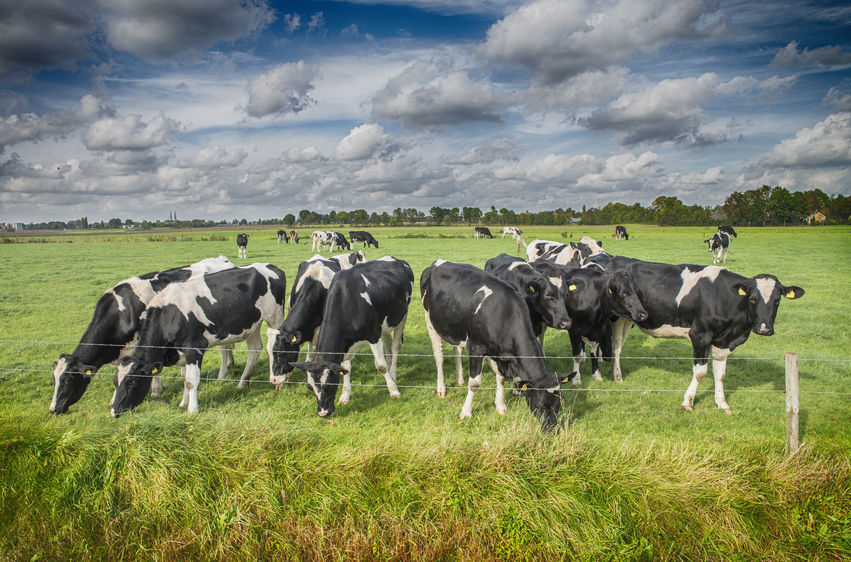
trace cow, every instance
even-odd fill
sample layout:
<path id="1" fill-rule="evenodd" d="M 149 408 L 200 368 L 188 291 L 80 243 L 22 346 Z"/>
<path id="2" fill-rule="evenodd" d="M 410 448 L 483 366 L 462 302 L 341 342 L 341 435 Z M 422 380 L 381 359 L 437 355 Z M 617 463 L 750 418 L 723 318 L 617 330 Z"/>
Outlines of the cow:
<path id="1" fill-rule="evenodd" d="M 708 244 L 709 251 L 713 256 L 713 264 L 716 264 L 722 261 L 722 255 L 723 257 L 723 263 L 726 263 L 726 259 L 729 249 L 731 238 L 726 232 L 717 232 L 709 239 L 703 241 Z"/>
<path id="2" fill-rule="evenodd" d="M 629 237 L 625 227 L 621 225 L 617 225 L 615 228 L 615 240 L 624 240 L 628 241 Z"/>
<path id="3" fill-rule="evenodd" d="M 327 231 L 314 231 L 312 234 L 312 251 L 321 252 L 324 247 L 326 246 L 330 247 L 332 243 L 332 233 Z"/>
<path id="4" fill-rule="evenodd" d="M 734 349 L 745 342 L 751 333 L 767 336 L 773 335 L 777 308 L 782 298 L 797 299 L 804 295 L 804 290 L 796 286 L 784 286 L 774 275 L 762 274 L 752 277 L 744 277 L 719 266 L 677 265 L 649 262 L 616 256 L 606 270 L 614 272 L 624 271 L 632 274 L 638 296 L 648 314 L 646 320 L 635 322 L 642 331 L 654 337 L 690 339 L 693 350 L 693 379 L 685 393 L 682 408 L 691 412 L 698 385 L 708 370 L 708 358 L 712 358 L 712 367 L 715 383 L 715 401 L 718 408 L 730 414 L 723 387 L 727 358 Z M 622 380 L 620 357 L 624 341 L 634 320 L 620 319 L 613 328 L 613 375 L 616 381 Z"/>
<path id="5" fill-rule="evenodd" d="M 585 355 L 585 343 L 589 345 L 592 375 L 595 380 L 603 380 L 598 366 L 601 359 L 611 357 L 612 321 L 615 317 L 624 317 L 639 321 L 646 319 L 647 314 L 636 294 L 631 274 L 627 272 L 608 273 L 601 267 L 591 267 L 587 265 L 580 268 L 564 266 L 543 260 L 539 260 L 529 265 L 560 287 L 567 311 L 573 322 L 568 330 L 574 363 L 573 370 L 568 376 L 574 385 L 582 384 L 579 367 Z"/>
<path id="6" fill-rule="evenodd" d="M 299 242 L 299 236 L 296 230 L 290 230 L 289 232 L 289 236 L 292 241 L 296 244 L 300 243 Z"/>
<path id="7" fill-rule="evenodd" d="M 355 244 L 357 242 L 361 242 L 364 244 L 364 248 L 375 245 L 376 250 L 379 246 L 378 242 L 369 232 L 363 231 L 350 231 L 349 236 L 352 244 Z"/>
<path id="8" fill-rule="evenodd" d="M 247 258 L 247 254 L 246 251 L 248 239 L 248 235 L 244 233 L 238 233 L 237 236 L 236 241 L 238 249 L 238 258 Z"/>
<path id="9" fill-rule="evenodd" d="M 735 238 L 737 237 L 737 234 L 732 226 L 727 225 L 723 225 L 718 227 L 718 232 L 721 233 L 725 233 Z"/>
<path id="10" fill-rule="evenodd" d="M 201 365 L 205 352 L 209 347 L 232 344 L 245 340 L 248 346 L 247 360 L 238 388 L 244 388 L 262 350 L 260 330 L 263 320 L 271 328 L 279 326 L 283 320 L 283 306 L 286 284 L 285 273 L 269 263 L 255 263 L 248 266 L 215 272 L 170 285 L 152 300 L 142 316 L 138 343 L 132 354 L 121 361 L 115 376 L 116 392 L 111 411 L 114 418 L 142 402 L 151 385 L 151 375 L 158 375 L 165 366 L 184 363 L 186 368 L 183 399 L 180 404 L 191 414 L 198 413 L 197 390 L 201 375 Z M 270 352 L 269 363 L 271 377 L 276 358 Z"/>
<path id="11" fill-rule="evenodd" d="M 593 256 L 604 252 L 598 242 L 588 237 L 584 237 L 578 242 L 571 242 L 567 244 L 545 240 L 534 240 L 527 245 L 527 261 L 532 262 L 541 259 L 564 265 L 582 266 L 586 260 Z"/>
<path id="12" fill-rule="evenodd" d="M 118 360 L 132 352 L 142 313 L 156 294 L 172 283 L 184 281 L 194 276 L 235 267 L 226 256 L 205 259 L 193 264 L 125 279 L 104 293 L 97 302 L 92 319 L 72 354 L 60 354 L 54 372 L 54 391 L 49 410 L 57 414 L 64 413 L 81 398 L 96 373 L 106 364 L 117 364 Z M 223 348 L 222 353 L 222 363 L 233 362 L 232 356 Z M 158 376 L 153 382 L 154 394 L 160 394 L 161 388 Z"/>
<path id="13" fill-rule="evenodd" d="M 351 246 L 348 240 L 344 234 L 337 232 L 332 232 L 332 240 L 330 250 L 333 253 L 335 246 L 341 250 L 347 251 L 351 249 Z"/>
<path id="14" fill-rule="evenodd" d="M 288 312 L 283 322 L 277 329 L 272 347 L 273 352 L 278 360 L 283 357 L 284 361 L 275 361 L 274 376 L 269 380 L 279 388 L 284 383 L 289 381 L 289 370 L 285 365 L 297 359 L 299 349 L 306 341 L 309 345 L 306 360 L 311 361 L 317 341 L 327 295 L 331 281 L 338 272 L 364 261 L 364 254 L 359 251 L 348 255 L 339 255 L 329 259 L 316 255 L 300 264 L 295 278 L 288 303 Z"/>
<path id="15" fill-rule="evenodd" d="M 502 239 L 509 235 L 516 239 L 521 236 L 522 232 L 519 228 L 511 226 L 506 226 L 503 228 Z"/>
<path id="16" fill-rule="evenodd" d="M 539 418 L 545 431 L 556 427 L 561 395 L 559 379 L 548 369 L 532 326 L 526 303 L 516 289 L 486 272 L 471 265 L 437 260 L 423 271 L 420 280 L 421 295 L 427 329 L 432 345 L 437 371 L 437 395 L 443 397 L 446 392 L 443 370 L 443 341 L 455 347 L 465 346 L 469 353 L 470 375 L 468 382 L 468 393 L 460 414 L 461 418 L 471 418 L 474 393 L 481 384 L 483 360 L 487 356 L 496 374 L 497 388 L 495 402 L 497 413 L 504 414 L 506 410 L 503 387 L 505 377 L 528 386 L 525 397 L 530 410 Z"/>
<path id="17" fill-rule="evenodd" d="M 557 287 L 545 276 L 533 269 L 531 265 L 524 260 L 503 253 L 487 261 L 484 270 L 492 275 L 514 287 L 523 297 L 527 304 L 534 333 L 540 334 L 539 341 L 542 345 L 543 324 L 562 330 L 568 329 L 571 324 L 571 320 L 565 308 L 563 299 Z"/>
<path id="18" fill-rule="evenodd" d="M 493 237 L 488 227 L 483 227 L 475 226 L 474 238 L 487 238 L 492 239 Z"/>
<path id="19" fill-rule="evenodd" d="M 277 231 L 277 239 L 279 244 L 285 243 L 289 243 L 289 238 L 287 235 L 286 231 L 281 229 Z"/>
<path id="20" fill-rule="evenodd" d="M 383 374 L 391 397 L 400 398 L 396 380 L 398 352 L 402 341 L 414 279 L 413 272 L 407 262 L 388 256 L 360 264 L 335 274 L 328 291 L 315 354 L 312 361 L 292 363 L 294 367 L 305 370 L 307 374 L 307 383 L 316 396 L 318 416 L 324 418 L 332 414 L 340 377 L 343 377 L 343 392 L 340 398 L 340 404 L 347 404 L 351 397 L 351 360 L 359 347 L 367 343 L 372 351 L 375 367 Z M 390 348 L 390 363 L 388 368 L 384 347 Z"/>

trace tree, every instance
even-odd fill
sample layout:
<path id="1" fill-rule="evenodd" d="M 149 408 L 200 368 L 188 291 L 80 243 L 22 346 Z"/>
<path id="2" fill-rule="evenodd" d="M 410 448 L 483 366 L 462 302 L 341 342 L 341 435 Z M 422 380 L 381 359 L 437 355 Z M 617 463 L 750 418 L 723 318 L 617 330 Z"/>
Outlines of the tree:
<path id="1" fill-rule="evenodd" d="M 121 227 L 122 223 L 121 219 L 115 218 L 113 218 L 108 221 L 107 226 L 112 229 L 116 229 Z"/>
<path id="2" fill-rule="evenodd" d="M 288 214 L 284 216 L 283 221 L 284 224 L 291 227 L 295 222 L 295 217 L 292 213 L 288 213 Z"/>
<path id="3" fill-rule="evenodd" d="M 429 212 L 433 222 L 436 226 L 443 222 L 444 218 L 448 213 L 448 210 L 440 207 L 432 207 Z"/>
<path id="4" fill-rule="evenodd" d="M 482 212 L 479 208 L 475 207 L 464 207 L 462 211 L 462 215 L 464 219 L 468 224 L 472 224 L 474 222 L 478 222 L 482 216 Z"/>

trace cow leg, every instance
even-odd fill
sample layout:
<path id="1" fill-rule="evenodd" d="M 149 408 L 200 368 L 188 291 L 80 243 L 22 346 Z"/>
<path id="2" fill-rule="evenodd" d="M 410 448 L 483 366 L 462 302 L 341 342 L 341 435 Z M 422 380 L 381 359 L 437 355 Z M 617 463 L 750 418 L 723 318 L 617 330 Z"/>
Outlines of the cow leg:
<path id="1" fill-rule="evenodd" d="M 708 353 L 710 349 L 710 344 L 692 340 L 694 361 L 693 364 L 693 379 L 686 391 L 682 405 L 683 410 L 693 411 L 693 404 L 699 383 L 707 373 L 708 367 Z"/>
<path id="2" fill-rule="evenodd" d="M 398 325 L 394 328 L 392 340 L 384 343 L 390 350 L 391 355 L 390 374 L 394 383 L 397 379 L 397 365 L 398 355 L 402 342 L 407 316 L 405 316 Z M 390 339 L 388 333 L 388 340 Z"/>
<path id="3" fill-rule="evenodd" d="M 621 352 L 627 336 L 633 324 L 632 320 L 625 318 L 620 318 L 613 324 L 612 337 L 612 348 L 613 352 L 612 373 L 614 381 L 622 383 L 623 379 L 621 368 L 620 361 Z"/>
<path id="4" fill-rule="evenodd" d="M 717 406 L 728 414 L 731 414 L 731 410 L 725 399 L 724 384 L 724 380 L 726 373 L 726 366 L 727 358 L 732 351 L 728 349 L 718 348 L 712 345 L 712 367 L 715 385 L 715 401 Z"/>
<path id="5" fill-rule="evenodd" d="M 432 325 L 428 311 L 425 311 L 425 321 L 429 337 L 432 345 L 433 355 L 436 364 L 437 372 L 437 395 L 442 398 L 446 396 L 446 389 L 443 366 L 443 341 Z"/>
<path id="6" fill-rule="evenodd" d="M 360 345 L 355 345 L 345 353 L 341 365 L 346 373 L 343 377 L 343 392 L 339 400 L 339 404 L 348 404 L 351 398 L 352 391 L 351 380 L 351 362 L 357 351 Z"/>
<path id="7" fill-rule="evenodd" d="M 198 412 L 198 401 L 197 392 L 201 374 L 200 363 L 196 364 L 192 363 L 185 366 L 184 400 L 181 404 L 187 403 L 187 413 L 193 414 Z"/>
<path id="8" fill-rule="evenodd" d="M 537 340 L 543 352 L 543 348 L 544 338 L 547 328 L 546 323 L 545 325 L 542 321 L 541 326 L 541 330 L 537 337 Z"/>
<path id="9" fill-rule="evenodd" d="M 573 385 L 581 385 L 581 377 L 580 366 L 585 357 L 585 347 L 584 343 L 579 335 L 575 333 L 570 333 L 570 340 L 573 359 L 573 373 L 574 375 L 571 381 Z"/>
<path id="10" fill-rule="evenodd" d="M 163 388 L 160 376 L 156 375 L 152 377 L 151 395 L 156 397 L 162 395 Z"/>
<path id="11" fill-rule="evenodd" d="M 246 338 L 247 348 L 248 346 L 246 364 L 237 387 L 239 389 L 243 389 L 248 385 L 248 381 L 262 351 L 262 340 L 258 325 L 257 329 Z"/>
<path id="12" fill-rule="evenodd" d="M 270 380 L 272 380 L 274 376 L 274 358 L 275 354 L 273 348 L 278 335 L 280 332 L 276 328 L 267 327 L 266 336 L 267 334 L 266 352 L 269 359 L 269 368 Z M 285 377 L 285 381 L 289 382 L 289 372 Z"/>
<path id="13" fill-rule="evenodd" d="M 385 346 L 386 348 L 384 333 L 376 344 L 370 344 L 374 359 L 375 366 L 384 376 L 390 396 L 394 398 L 399 398 L 400 394 L 396 385 L 394 378 L 388 368 L 385 355 Z"/>
<path id="14" fill-rule="evenodd" d="M 728 252 L 728 248 L 725 248 L 723 251 L 723 263 L 726 264 L 726 259 Z"/>
<path id="15" fill-rule="evenodd" d="M 462 345 L 454 346 L 455 362 L 456 385 L 463 386 L 465 382 L 464 377 L 463 371 L 462 350 Z"/>
<path id="16" fill-rule="evenodd" d="M 306 361 L 312 361 L 317 347 L 319 332 L 320 327 L 317 327 L 314 332 L 312 339 L 307 341 L 308 347 L 307 352 L 305 358 Z"/>
<path id="17" fill-rule="evenodd" d="M 221 346 L 221 363 L 218 375 L 216 380 L 223 380 L 227 377 L 228 367 L 234 363 L 232 349 L 233 348 L 232 344 L 225 344 Z"/>
<path id="18" fill-rule="evenodd" d="M 491 368 L 494 372 L 496 376 L 496 387 L 495 404 L 496 410 L 499 415 L 503 415 L 506 413 L 507 409 L 504 396 L 504 383 L 505 377 L 500 372 L 498 365 L 493 359 L 489 357 L 488 360 Z"/>
<path id="19" fill-rule="evenodd" d="M 601 359 L 602 353 L 600 344 L 597 342 L 589 342 L 589 353 L 591 357 L 592 377 L 594 380 L 603 381 L 599 368 L 599 363 Z"/>
<path id="20" fill-rule="evenodd" d="M 472 418 L 473 401 L 474 395 L 481 383 L 482 377 L 483 356 L 484 350 L 477 347 L 479 346 L 468 346 L 470 370 L 470 375 L 468 381 L 468 391 L 465 402 L 462 408 L 460 418 Z"/>

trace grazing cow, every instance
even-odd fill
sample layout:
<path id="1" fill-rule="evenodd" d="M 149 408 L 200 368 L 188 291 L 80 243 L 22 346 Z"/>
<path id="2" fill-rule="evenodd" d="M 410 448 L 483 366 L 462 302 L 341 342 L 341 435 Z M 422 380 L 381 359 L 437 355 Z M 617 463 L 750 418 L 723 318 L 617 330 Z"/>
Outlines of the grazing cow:
<path id="1" fill-rule="evenodd" d="M 238 233 L 236 240 L 238 248 L 238 258 L 246 258 L 247 256 L 246 250 L 247 246 L 248 239 L 248 235 L 244 233 Z"/>
<path id="2" fill-rule="evenodd" d="M 588 237 L 584 237 L 578 242 L 573 242 L 566 244 L 544 240 L 533 240 L 527 247 L 527 261 L 531 262 L 542 259 L 563 265 L 572 265 L 577 267 L 581 266 L 591 257 L 605 252 L 598 242 Z"/>
<path id="3" fill-rule="evenodd" d="M 376 249 L 379 248 L 378 242 L 369 232 L 363 231 L 350 231 L 349 235 L 352 244 L 357 242 L 361 242 L 364 244 L 364 248 L 374 245 Z"/>
<path id="4" fill-rule="evenodd" d="M 142 313 L 156 294 L 172 283 L 184 281 L 194 276 L 235 267 L 226 256 L 202 260 L 194 264 L 126 279 L 105 292 L 97 302 L 92 319 L 72 354 L 60 354 L 54 372 L 54 392 L 49 411 L 59 414 L 67 412 L 68 408 L 79 400 L 100 368 L 108 363 L 117 364 L 118 360 L 132 352 Z M 222 363 L 232 362 L 232 356 L 223 348 Z M 155 395 L 162 391 L 158 376 L 153 382 Z"/>
<path id="5" fill-rule="evenodd" d="M 721 261 L 723 255 L 723 263 L 726 263 L 726 259 L 730 243 L 730 236 L 724 232 L 717 232 L 709 239 L 703 241 L 708 244 L 709 253 L 710 251 L 713 255 L 713 264 L 716 264 Z"/>
<path id="6" fill-rule="evenodd" d="M 437 394 L 443 398 L 446 391 L 443 370 L 443 340 L 455 347 L 466 346 L 469 353 L 470 375 L 468 382 L 468 393 L 460 414 L 461 418 L 471 418 L 474 393 L 481 384 L 484 357 L 488 357 L 496 373 L 497 388 L 495 402 L 497 413 L 504 414 L 506 410 L 503 387 L 505 377 L 528 386 L 525 396 L 529 408 L 540 419 L 544 429 L 549 430 L 556 426 L 556 415 L 560 406 L 560 381 L 548 368 L 532 327 L 526 303 L 516 289 L 486 272 L 470 265 L 438 260 L 423 271 L 420 280 L 422 303 L 425 310 L 425 319 L 437 367 Z"/>
<path id="7" fill-rule="evenodd" d="M 351 249 L 351 246 L 348 240 L 344 234 L 337 232 L 332 232 L 332 241 L 330 251 L 333 252 L 335 247 L 347 251 Z"/>
<path id="8" fill-rule="evenodd" d="M 289 233 L 290 239 L 296 244 L 300 243 L 299 242 L 299 236 L 296 230 L 290 230 Z"/>
<path id="9" fill-rule="evenodd" d="M 718 227 L 718 232 L 721 233 L 725 233 L 735 238 L 737 237 L 737 235 L 733 227 L 728 225 L 723 225 Z"/>
<path id="10" fill-rule="evenodd" d="M 774 275 L 762 274 L 752 277 L 743 277 L 718 266 L 676 265 L 648 262 L 616 256 L 606 269 L 615 272 L 624 271 L 632 274 L 638 296 L 648 314 L 646 320 L 635 322 L 641 330 L 655 337 L 690 339 L 693 349 L 693 379 L 685 394 L 682 408 L 691 411 L 698 385 L 708 371 L 708 358 L 712 356 L 712 368 L 715 381 L 715 402 L 720 409 L 730 414 L 730 408 L 726 401 L 723 387 L 727 358 L 734 349 L 745 342 L 751 333 L 768 336 L 773 334 L 777 308 L 782 297 L 796 299 L 804 295 L 804 290 L 796 286 L 784 286 Z M 613 329 L 613 374 L 616 381 L 622 380 L 620 358 L 622 346 L 633 321 L 621 318 Z"/>
<path id="11" fill-rule="evenodd" d="M 558 288 L 546 277 L 534 269 L 525 260 L 505 254 L 501 254 L 486 261 L 484 270 L 492 275 L 514 287 L 522 295 L 528 306 L 530 316 L 535 334 L 540 334 L 539 343 L 542 343 L 543 323 L 560 330 L 565 330 L 570 327 L 571 321 Z"/>
<path id="12" fill-rule="evenodd" d="M 332 233 L 327 231 L 314 231 L 312 234 L 312 251 L 321 252 L 326 246 L 330 248 L 332 243 Z"/>
<path id="13" fill-rule="evenodd" d="M 561 288 L 567 311 L 573 321 L 569 333 L 574 363 L 573 371 L 569 376 L 575 386 L 581 383 L 579 368 L 585 354 L 585 342 L 590 346 L 592 376 L 596 380 L 602 379 L 599 369 L 599 361 L 605 357 L 611 357 L 612 321 L 614 317 L 624 317 L 639 321 L 646 319 L 647 314 L 636 294 L 631 274 L 627 272 L 609 273 L 598 267 L 581 267 L 563 266 L 543 260 L 538 260 L 530 265 Z"/>
<path id="14" fill-rule="evenodd" d="M 629 236 L 624 226 L 618 225 L 615 229 L 615 240 L 628 240 Z"/>
<path id="15" fill-rule="evenodd" d="M 185 382 L 183 399 L 179 406 L 187 406 L 188 413 L 198 413 L 197 393 L 204 353 L 209 347 L 232 344 L 245 340 L 248 345 L 247 360 L 238 388 L 244 388 L 262 350 L 260 330 L 263 320 L 270 328 L 279 326 L 283 320 L 283 306 L 286 282 L 284 272 L 271 264 L 256 263 L 248 266 L 212 273 L 168 286 L 153 299 L 143 315 L 139 331 L 139 341 L 132 355 L 122 360 L 115 376 L 117 388 L 111 411 L 113 418 L 141 403 L 151 386 L 151 376 L 160 373 L 163 367 L 185 362 Z M 270 354 L 270 376 L 276 359 Z"/>
<path id="16" fill-rule="evenodd" d="M 488 227 L 482 227 L 476 226 L 475 229 L 474 238 L 487 238 L 492 239 L 493 237 Z"/>
<path id="17" fill-rule="evenodd" d="M 511 226 L 505 226 L 503 229 L 502 239 L 509 235 L 516 239 L 521 236 L 522 232 L 519 228 Z"/>
<path id="18" fill-rule="evenodd" d="M 297 359 L 299 349 L 306 341 L 309 345 L 306 360 L 311 361 L 318 337 L 328 290 L 333 277 L 341 270 L 350 269 L 354 264 L 364 262 L 363 252 L 359 251 L 348 255 L 343 254 L 326 259 L 318 255 L 304 261 L 299 265 L 288 303 L 288 312 L 286 318 L 278 328 L 272 348 L 276 358 L 285 360 L 276 361 L 272 381 L 277 387 L 289 381 L 289 370 L 286 365 Z"/>
<path id="19" fill-rule="evenodd" d="M 279 244 L 284 243 L 289 243 L 289 239 L 285 230 L 278 230 L 277 233 L 277 239 Z"/>
<path id="20" fill-rule="evenodd" d="M 388 256 L 376 260 L 356 265 L 335 275 L 328 292 L 318 339 L 317 350 L 312 361 L 292 364 L 307 372 L 307 383 L 317 397 L 318 415 L 323 418 L 333 413 L 335 396 L 342 376 L 344 389 L 340 399 L 341 404 L 349 403 L 351 395 L 351 361 L 357 349 L 366 343 L 371 347 L 375 366 L 384 376 L 391 397 L 400 398 L 396 382 L 397 362 L 415 276 L 407 262 Z M 390 366 L 385 357 L 385 346 L 390 349 Z"/>

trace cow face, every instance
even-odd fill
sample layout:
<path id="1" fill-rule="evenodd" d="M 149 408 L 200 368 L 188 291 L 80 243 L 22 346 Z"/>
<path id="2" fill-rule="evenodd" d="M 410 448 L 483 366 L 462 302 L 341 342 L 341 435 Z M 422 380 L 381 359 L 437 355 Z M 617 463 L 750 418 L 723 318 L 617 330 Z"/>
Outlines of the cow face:
<path id="1" fill-rule="evenodd" d="M 610 305 L 612 312 L 619 316 L 632 319 L 633 321 L 642 322 L 648 318 L 648 314 L 637 295 L 634 289 L 634 282 L 631 274 L 627 272 L 619 271 L 612 276 L 608 284 L 606 296 L 609 300 Z"/>
<path id="2" fill-rule="evenodd" d="M 324 418 L 331 415 L 334 411 L 334 402 L 340 378 L 349 373 L 341 365 L 326 361 L 310 361 L 312 362 L 293 363 L 294 367 L 304 370 L 307 375 L 307 384 L 317 398 L 317 412 L 320 417 Z"/>
<path id="3" fill-rule="evenodd" d="M 85 365 L 68 354 L 62 354 L 56 363 L 53 375 L 54 379 L 54 393 L 50 408 L 51 412 L 57 414 L 66 413 L 69 407 L 79 400 L 89 385 L 97 368 Z"/>
<path id="4" fill-rule="evenodd" d="M 752 330 L 755 334 L 769 336 L 774 334 L 774 323 L 778 306 L 782 297 L 793 299 L 800 298 L 805 293 L 802 288 L 795 286 L 783 286 L 774 275 L 763 274 L 750 279 L 743 283 L 732 285 L 738 296 L 744 299 L 749 319 L 752 323 Z"/>
<path id="5" fill-rule="evenodd" d="M 292 363 L 298 359 L 299 350 L 304 341 L 301 332 L 298 331 L 291 333 L 281 330 L 269 330 L 267 333 L 267 347 L 271 344 L 272 370 L 272 375 L 269 380 L 279 389 L 283 383 L 290 381 L 290 374 L 294 368 Z"/>
<path id="6" fill-rule="evenodd" d="M 551 388 L 542 389 L 534 388 L 529 388 L 525 394 L 525 398 L 530 409 L 536 417 L 541 422 L 543 430 L 549 432 L 556 428 L 557 422 L 557 414 L 560 408 L 561 400 L 561 396 L 560 387 L 557 385 Z M 527 383 L 530 387 L 532 383 Z"/>
<path id="7" fill-rule="evenodd" d="M 163 364 L 159 362 L 145 365 L 139 362 L 123 361 L 119 366 L 114 379 L 116 390 L 111 410 L 111 415 L 116 418 L 122 413 L 138 406 L 144 399 L 151 387 L 152 377 L 160 374 L 163 368 Z"/>
<path id="8" fill-rule="evenodd" d="M 564 300 L 559 291 L 551 282 L 542 277 L 530 281 L 525 288 L 527 299 L 530 299 L 534 307 L 543 317 L 545 322 L 549 325 L 555 328 L 565 330 L 570 328 L 571 324 L 571 320 L 565 306 Z"/>

